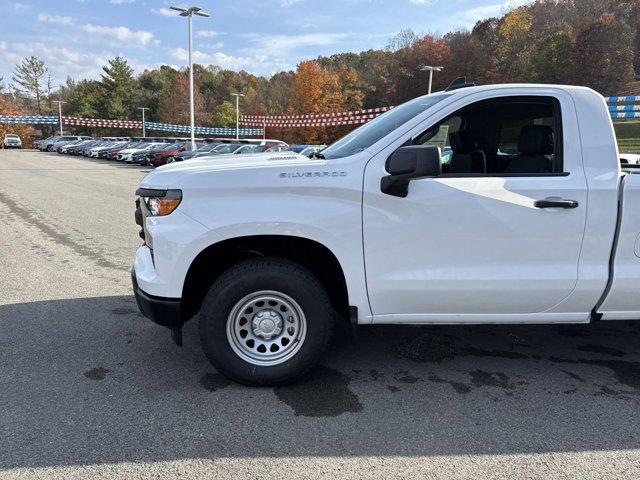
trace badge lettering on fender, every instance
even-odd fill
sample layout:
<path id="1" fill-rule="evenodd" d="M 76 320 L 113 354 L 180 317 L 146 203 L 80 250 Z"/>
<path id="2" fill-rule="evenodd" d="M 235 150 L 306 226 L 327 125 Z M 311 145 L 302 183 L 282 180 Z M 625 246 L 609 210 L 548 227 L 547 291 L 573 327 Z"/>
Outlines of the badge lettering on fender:
<path id="1" fill-rule="evenodd" d="M 343 177 L 347 176 L 347 171 L 315 171 L 311 172 L 286 172 L 280 173 L 279 178 L 288 178 L 292 179 L 299 178 L 322 178 L 339 177 Z"/>

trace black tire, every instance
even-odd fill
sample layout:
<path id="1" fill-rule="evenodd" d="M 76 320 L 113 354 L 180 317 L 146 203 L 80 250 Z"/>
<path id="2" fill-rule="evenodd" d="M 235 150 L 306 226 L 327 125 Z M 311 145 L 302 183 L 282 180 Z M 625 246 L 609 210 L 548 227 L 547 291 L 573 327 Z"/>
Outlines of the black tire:
<path id="1" fill-rule="evenodd" d="M 267 257 L 244 261 L 234 266 L 221 275 L 213 284 L 207 294 L 198 315 L 201 344 L 208 359 L 219 372 L 238 383 L 250 386 L 274 386 L 289 383 L 305 375 L 318 363 L 330 340 L 333 332 L 333 311 L 328 297 L 323 287 L 313 274 L 300 265 L 285 259 Z M 227 324 L 230 315 L 237 303 L 248 295 L 265 290 L 283 293 L 294 300 L 300 307 L 306 320 L 306 336 L 294 355 L 281 363 L 271 366 L 256 365 L 240 357 L 233 349 L 227 334 Z"/>

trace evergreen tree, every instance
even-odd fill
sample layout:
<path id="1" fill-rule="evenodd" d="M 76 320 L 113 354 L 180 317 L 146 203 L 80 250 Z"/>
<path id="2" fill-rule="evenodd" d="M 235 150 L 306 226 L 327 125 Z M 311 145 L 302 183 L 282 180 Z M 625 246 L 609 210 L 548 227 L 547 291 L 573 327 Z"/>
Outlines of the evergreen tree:
<path id="1" fill-rule="evenodd" d="M 102 74 L 102 85 L 104 93 L 102 109 L 103 114 L 108 118 L 117 119 L 127 119 L 132 115 L 135 107 L 133 104 L 134 95 L 136 87 L 136 81 L 133 75 L 133 70 L 124 58 L 119 56 L 108 61 L 108 65 L 103 67 L 104 74 Z"/>
<path id="2" fill-rule="evenodd" d="M 17 65 L 12 79 L 15 92 L 22 96 L 29 98 L 35 99 L 38 114 L 42 114 L 42 107 L 41 103 L 44 90 L 44 79 L 48 72 L 43 61 L 35 56 L 30 56 Z"/>

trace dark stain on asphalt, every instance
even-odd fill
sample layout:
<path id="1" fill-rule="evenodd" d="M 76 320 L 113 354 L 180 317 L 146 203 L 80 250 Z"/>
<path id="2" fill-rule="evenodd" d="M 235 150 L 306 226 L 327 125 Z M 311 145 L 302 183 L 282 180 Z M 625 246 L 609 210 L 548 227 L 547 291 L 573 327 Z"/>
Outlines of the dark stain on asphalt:
<path id="1" fill-rule="evenodd" d="M 416 335 L 411 335 L 396 345 L 395 349 L 398 355 L 407 359 L 418 362 L 424 362 L 439 363 L 445 360 L 453 359 L 455 355 L 455 346 L 454 342 L 450 337 L 442 335 L 435 335 L 431 333 L 424 333 Z"/>
<path id="2" fill-rule="evenodd" d="M 99 267 L 109 268 L 120 271 L 127 269 L 122 266 L 113 262 L 108 258 L 106 254 L 101 254 L 97 252 L 95 246 L 91 246 L 78 242 L 67 235 L 60 229 L 50 225 L 37 216 L 34 212 L 23 206 L 4 193 L 0 192 L 0 202 L 4 203 L 9 208 L 10 212 L 20 218 L 27 223 L 37 228 L 46 236 L 57 243 L 69 248 L 81 256 L 93 260 Z"/>
<path id="3" fill-rule="evenodd" d="M 576 348 L 579 350 L 585 352 L 595 353 L 607 355 L 612 356 L 621 357 L 626 355 L 626 353 L 619 350 L 608 347 L 597 345 L 593 345 L 581 345 Z"/>
<path id="4" fill-rule="evenodd" d="M 398 381 L 402 383 L 410 384 L 414 384 L 420 380 L 416 377 L 411 375 L 406 375 L 395 379 Z"/>
<path id="5" fill-rule="evenodd" d="M 374 380 L 377 380 L 381 377 L 385 375 L 384 374 L 374 369 L 371 369 L 369 372 L 370 377 Z"/>
<path id="6" fill-rule="evenodd" d="M 585 326 L 571 325 L 557 325 L 555 328 L 556 333 L 563 336 L 574 338 L 588 338 L 590 335 L 589 330 Z"/>
<path id="7" fill-rule="evenodd" d="M 477 349 L 472 347 L 464 348 L 463 354 L 465 355 L 481 357 L 492 357 L 510 359 L 526 359 L 530 356 L 521 353 L 512 351 L 496 350 L 485 350 Z"/>
<path id="8" fill-rule="evenodd" d="M 89 379 L 98 381 L 102 380 L 107 376 L 105 375 L 111 371 L 101 366 L 98 367 L 94 368 L 87 371 L 83 373 L 84 376 Z"/>
<path id="9" fill-rule="evenodd" d="M 476 387 L 492 387 L 510 390 L 514 389 L 515 387 L 504 373 L 500 372 L 489 372 L 481 370 L 476 370 L 468 373 L 471 377 L 471 383 Z"/>
<path id="10" fill-rule="evenodd" d="M 572 394 L 576 393 L 577 389 L 578 388 L 574 388 L 572 389 L 568 389 L 563 392 L 565 394 Z"/>
<path id="11" fill-rule="evenodd" d="M 225 377 L 219 374 L 210 373 L 206 373 L 200 378 L 199 382 L 201 386 L 208 390 L 212 392 L 225 388 L 230 385 L 231 382 Z"/>
<path id="12" fill-rule="evenodd" d="M 127 315 L 135 314 L 139 313 L 135 310 L 131 308 L 127 307 L 122 307 L 120 308 L 116 308 L 111 310 L 111 313 L 115 315 Z"/>
<path id="13" fill-rule="evenodd" d="M 557 363 L 568 363 L 600 366 L 610 369 L 619 383 L 626 385 L 636 390 L 640 390 L 640 362 L 636 362 L 619 360 L 589 359 L 581 359 L 573 360 L 555 357 L 550 357 L 550 361 Z"/>
<path id="14" fill-rule="evenodd" d="M 461 394 L 468 394 L 471 390 L 470 386 L 463 383 L 443 379 L 435 375 L 431 375 L 427 378 L 432 382 L 437 383 L 442 383 L 450 385 L 456 393 Z"/>
<path id="15" fill-rule="evenodd" d="M 560 371 L 564 373 L 571 378 L 578 381 L 582 383 L 585 383 L 586 381 L 584 378 L 577 374 L 566 370 L 560 369 Z"/>
<path id="16" fill-rule="evenodd" d="M 400 389 L 398 387 L 391 385 L 387 385 L 387 389 L 393 393 L 397 393 Z"/>
<path id="17" fill-rule="evenodd" d="M 335 417 L 348 412 L 356 413 L 364 409 L 358 397 L 349 387 L 351 377 L 339 371 L 323 366 L 317 366 L 309 376 L 295 384 L 273 388 L 274 392 L 279 399 L 293 409 L 296 416 L 315 417 Z"/>

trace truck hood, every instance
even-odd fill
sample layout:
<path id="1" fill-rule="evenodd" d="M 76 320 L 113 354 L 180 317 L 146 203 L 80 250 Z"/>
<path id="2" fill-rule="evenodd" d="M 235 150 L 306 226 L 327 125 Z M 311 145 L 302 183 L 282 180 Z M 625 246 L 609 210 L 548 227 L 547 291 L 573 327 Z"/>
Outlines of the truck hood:
<path id="1" fill-rule="evenodd" d="M 141 182 L 140 186 L 144 188 L 171 188 L 175 186 L 178 179 L 186 174 L 212 173 L 218 171 L 267 169 L 265 168 L 280 167 L 313 166 L 323 165 L 327 160 L 313 159 L 291 152 L 269 152 L 265 153 L 238 155 L 233 154 L 194 158 L 179 162 L 173 163 L 159 167 L 149 173 Z"/>

